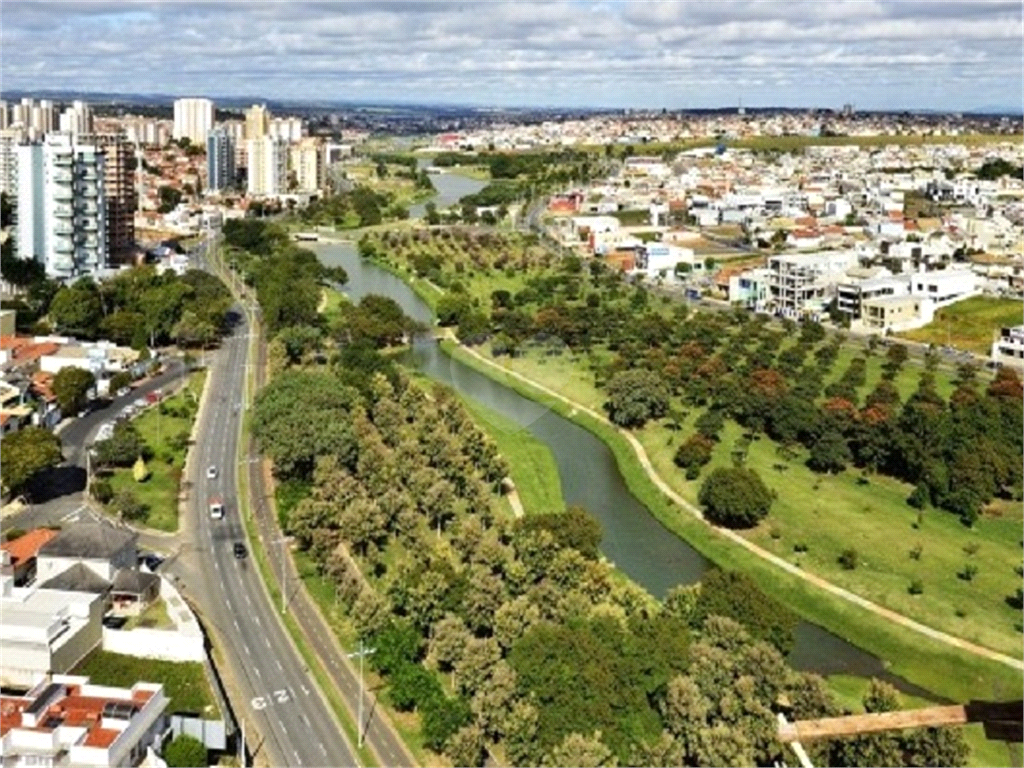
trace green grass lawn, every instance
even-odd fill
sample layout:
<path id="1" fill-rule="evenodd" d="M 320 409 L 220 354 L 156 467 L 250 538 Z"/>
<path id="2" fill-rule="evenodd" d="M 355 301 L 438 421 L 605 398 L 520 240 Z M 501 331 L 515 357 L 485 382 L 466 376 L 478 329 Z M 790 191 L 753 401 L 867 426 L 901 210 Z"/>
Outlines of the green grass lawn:
<path id="1" fill-rule="evenodd" d="M 341 308 L 348 300 L 346 296 L 341 291 L 331 288 L 321 288 L 321 302 L 318 308 L 319 314 L 323 315 L 329 324 L 338 318 L 341 313 Z"/>
<path id="2" fill-rule="evenodd" d="M 550 512 L 564 509 L 565 505 L 562 494 L 558 469 L 551 451 L 525 428 L 471 399 L 465 398 L 461 400 L 478 426 L 485 431 L 497 444 L 500 453 L 509 462 L 510 472 L 526 513 L 530 514 Z"/>
<path id="3" fill-rule="evenodd" d="M 922 328 L 900 334 L 909 339 L 923 343 L 946 345 L 984 355 L 990 354 L 993 336 L 1001 327 L 1020 325 L 1024 320 L 1024 303 L 1014 299 L 999 299 L 977 296 L 936 311 L 934 321 Z"/>
<path id="4" fill-rule="evenodd" d="M 171 629 L 175 626 L 168 613 L 166 604 L 162 598 L 157 598 L 144 611 L 136 616 L 131 617 L 123 629 L 128 630 L 138 628 Z"/>
<path id="5" fill-rule="evenodd" d="M 1002 742 L 989 740 L 985 737 L 983 724 L 975 724 L 963 728 L 965 738 L 970 748 L 969 766 L 976 767 L 1008 768 L 1021 765 L 1021 752 L 1020 745 L 1012 745 Z M 843 675 L 827 677 L 827 682 L 838 703 L 852 714 L 859 714 L 864 712 L 862 700 L 870 685 L 870 681 L 866 678 Z M 902 693 L 899 696 L 902 709 L 908 710 L 934 706 L 936 702 Z"/>
<path id="6" fill-rule="evenodd" d="M 117 654 L 95 649 L 73 670 L 73 674 L 89 676 L 91 682 L 96 684 L 129 688 L 138 681 L 163 684 L 165 694 L 171 701 L 167 712 L 196 713 L 207 719 L 218 719 L 220 714 L 202 664 L 198 662 L 172 662 Z"/>
<path id="7" fill-rule="evenodd" d="M 115 468 L 108 478 L 114 493 L 124 489 L 131 491 L 139 501 L 147 507 L 147 511 L 140 524 L 159 530 L 171 532 L 176 531 L 178 526 L 178 497 L 180 480 L 186 451 L 174 450 L 167 442 L 169 438 L 191 429 L 192 419 L 162 414 L 159 406 L 151 406 L 133 421 L 139 433 L 153 452 L 153 457 L 147 464 L 151 474 L 147 480 L 141 483 L 135 481 L 131 467 Z M 173 407 L 186 400 L 198 402 L 201 396 L 207 373 L 203 370 L 192 373 L 185 389 L 167 400 L 166 405 Z"/>

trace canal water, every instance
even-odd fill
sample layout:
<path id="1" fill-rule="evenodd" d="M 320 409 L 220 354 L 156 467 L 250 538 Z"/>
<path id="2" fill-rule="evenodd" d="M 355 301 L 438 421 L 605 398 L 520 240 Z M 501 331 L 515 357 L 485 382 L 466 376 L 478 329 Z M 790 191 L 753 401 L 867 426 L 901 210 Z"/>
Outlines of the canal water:
<path id="1" fill-rule="evenodd" d="M 528 430 L 551 450 L 558 467 L 565 503 L 583 506 L 601 522 L 604 534 L 600 550 L 629 577 L 661 599 L 672 586 L 697 582 L 712 563 L 664 526 L 631 494 L 609 448 L 590 432 L 445 354 L 432 339 L 417 340 L 407 360 L 430 378 L 447 385 Z M 932 694 L 888 672 L 879 659 L 818 626 L 801 620 L 796 630 L 796 644 L 788 660 L 795 668 L 824 675 L 847 674 L 884 679 L 908 693 L 933 699 Z M 323 264 L 345 267 L 350 280 L 344 291 L 354 302 L 369 293 L 393 298 L 409 316 L 428 324 L 433 322 L 431 309 L 399 278 L 369 262 L 362 260 L 351 243 L 319 243 L 314 246 Z"/>
<path id="2" fill-rule="evenodd" d="M 485 186 L 486 182 L 447 171 L 429 175 L 437 193 L 432 199 L 439 211 L 443 210 L 458 202 L 462 197 L 478 192 Z M 426 203 L 421 203 L 410 206 L 410 218 L 424 218 Z M 418 160 L 418 165 L 421 170 L 432 166 L 430 159 L 422 158 Z"/>

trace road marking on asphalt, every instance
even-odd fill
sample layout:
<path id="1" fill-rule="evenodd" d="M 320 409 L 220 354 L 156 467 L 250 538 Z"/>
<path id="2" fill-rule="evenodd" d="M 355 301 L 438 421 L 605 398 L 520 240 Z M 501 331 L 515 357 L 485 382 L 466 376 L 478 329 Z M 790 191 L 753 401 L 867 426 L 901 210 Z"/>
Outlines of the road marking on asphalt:
<path id="1" fill-rule="evenodd" d="M 298 765 L 302 766 L 302 762 L 297 751 L 293 749 L 293 752 L 295 756 Z"/>
<path id="2" fill-rule="evenodd" d="M 309 720 L 305 713 L 301 713 L 301 717 L 304 722 L 307 726 L 311 725 Z"/>
<path id="3" fill-rule="evenodd" d="M 310 696 L 310 692 L 304 685 L 300 684 L 300 688 L 302 689 L 304 695 L 308 696 L 309 694 Z"/>
<path id="4" fill-rule="evenodd" d="M 272 648 L 269 638 L 264 637 L 265 643 L 268 649 L 270 649 Z"/>
<path id="5" fill-rule="evenodd" d="M 280 671 L 283 671 L 283 668 L 280 661 L 276 659 L 275 658 L 275 662 L 277 666 Z"/>
<path id="6" fill-rule="evenodd" d="M 253 617 L 257 624 L 257 625 L 261 625 L 261 622 L 259 617 L 254 615 L 254 617 Z"/>
<path id="7" fill-rule="evenodd" d="M 247 655 L 251 655 L 251 652 L 247 644 L 243 642 L 243 647 Z"/>
<path id="8" fill-rule="evenodd" d="M 325 757 L 327 756 L 327 752 L 322 742 L 318 742 L 318 745 L 321 751 Z"/>
<path id="9" fill-rule="evenodd" d="M 266 708 L 267 704 L 265 698 L 261 696 L 257 696 L 252 699 L 251 702 L 252 707 L 256 710 L 262 710 Z"/>
<path id="10" fill-rule="evenodd" d="M 232 621 L 234 626 L 236 630 L 240 631 L 240 627 L 236 619 L 233 618 Z"/>
<path id="11" fill-rule="evenodd" d="M 260 671 L 259 668 L 255 668 L 254 666 L 254 671 L 258 678 L 262 676 Z"/>
<path id="12" fill-rule="evenodd" d="M 291 699 L 288 689 L 279 689 L 274 691 L 274 697 L 277 703 L 288 703 Z"/>

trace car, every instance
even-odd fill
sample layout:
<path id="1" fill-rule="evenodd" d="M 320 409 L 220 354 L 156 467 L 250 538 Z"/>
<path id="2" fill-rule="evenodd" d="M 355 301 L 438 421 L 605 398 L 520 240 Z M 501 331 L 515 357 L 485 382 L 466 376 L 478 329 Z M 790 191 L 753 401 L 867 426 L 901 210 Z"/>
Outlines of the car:
<path id="1" fill-rule="evenodd" d="M 247 558 L 247 549 L 244 543 L 240 542 L 235 542 L 233 548 L 233 553 L 235 558 L 241 560 Z"/>
<path id="2" fill-rule="evenodd" d="M 218 471 L 216 466 L 211 466 L 208 467 L 206 474 L 207 479 L 216 479 L 218 475 Z"/>
<path id="3" fill-rule="evenodd" d="M 123 387 L 116 391 L 116 396 L 120 398 L 120 397 L 124 397 L 130 394 L 131 390 L 129 387 Z"/>
<path id="4" fill-rule="evenodd" d="M 140 410 L 145 408 L 149 404 L 145 398 L 137 398 L 132 404 L 135 408 Z"/>

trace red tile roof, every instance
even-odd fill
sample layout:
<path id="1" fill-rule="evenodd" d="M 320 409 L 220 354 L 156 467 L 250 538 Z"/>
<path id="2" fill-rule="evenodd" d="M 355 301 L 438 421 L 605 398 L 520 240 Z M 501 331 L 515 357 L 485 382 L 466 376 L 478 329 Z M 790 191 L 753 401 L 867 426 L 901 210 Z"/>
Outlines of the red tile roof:
<path id="1" fill-rule="evenodd" d="M 31 389 L 39 396 L 48 402 L 52 402 L 57 398 L 52 391 L 53 374 L 40 371 L 33 374 L 32 378 Z"/>
<path id="2" fill-rule="evenodd" d="M 57 531 L 44 528 L 39 528 L 27 532 L 14 540 L 0 544 L 0 550 L 7 551 L 10 555 L 12 565 L 20 564 L 36 556 L 41 546 L 57 535 Z"/>

